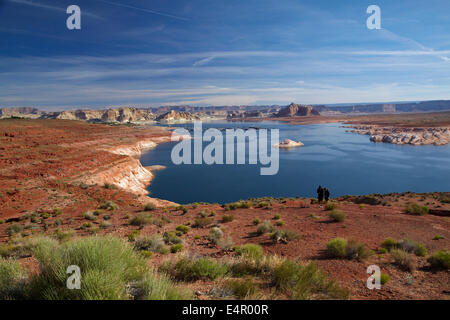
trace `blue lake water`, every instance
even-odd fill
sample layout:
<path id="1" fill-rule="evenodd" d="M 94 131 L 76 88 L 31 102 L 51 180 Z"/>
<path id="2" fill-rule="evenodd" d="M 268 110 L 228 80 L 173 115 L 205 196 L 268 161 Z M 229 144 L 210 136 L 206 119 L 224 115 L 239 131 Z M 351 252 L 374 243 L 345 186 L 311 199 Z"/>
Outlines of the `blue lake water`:
<path id="1" fill-rule="evenodd" d="M 302 140 L 304 146 L 287 150 L 279 149 L 279 173 L 272 176 L 260 176 L 260 165 L 205 165 L 174 165 L 171 160 L 171 151 L 176 142 L 164 143 L 142 155 L 141 161 L 144 166 L 160 164 L 168 167 L 155 173 L 155 177 L 148 189 L 151 196 L 180 203 L 205 202 L 216 203 L 225 203 L 248 198 L 268 196 L 277 197 L 311 197 L 316 195 L 315 190 L 319 184 L 328 187 L 333 197 L 349 194 L 354 195 L 410 191 L 417 192 L 450 191 L 450 145 L 442 146 L 423 146 L 397 145 L 382 143 L 371 143 L 368 136 L 345 132 L 345 128 L 340 128 L 340 124 L 291 125 L 275 122 L 250 123 L 246 122 L 203 123 L 203 128 L 247 128 L 251 127 L 273 129 L 279 129 L 281 141 L 285 139 Z M 192 124 L 181 125 L 181 127 L 192 128 Z"/>

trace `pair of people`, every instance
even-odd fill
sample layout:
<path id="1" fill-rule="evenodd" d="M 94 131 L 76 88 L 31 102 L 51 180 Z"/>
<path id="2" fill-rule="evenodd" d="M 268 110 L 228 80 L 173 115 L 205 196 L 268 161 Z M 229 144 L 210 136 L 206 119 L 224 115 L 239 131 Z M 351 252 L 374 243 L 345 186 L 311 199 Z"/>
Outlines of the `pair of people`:
<path id="1" fill-rule="evenodd" d="M 326 203 L 327 202 L 330 196 L 330 192 L 329 191 L 326 187 L 324 189 L 320 184 L 317 190 L 318 197 L 318 201 L 321 202 L 325 199 Z"/>

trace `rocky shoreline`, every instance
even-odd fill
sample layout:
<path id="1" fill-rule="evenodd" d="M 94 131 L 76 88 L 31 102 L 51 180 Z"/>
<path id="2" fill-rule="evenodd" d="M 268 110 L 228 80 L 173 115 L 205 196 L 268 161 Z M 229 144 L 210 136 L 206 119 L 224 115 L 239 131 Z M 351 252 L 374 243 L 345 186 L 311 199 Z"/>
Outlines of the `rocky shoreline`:
<path id="1" fill-rule="evenodd" d="M 381 142 L 395 144 L 426 145 L 445 145 L 450 143 L 450 128 L 448 127 L 419 128 L 391 127 L 383 127 L 371 125 L 360 125 L 356 126 L 343 126 L 346 128 L 353 128 L 353 130 L 347 130 L 345 131 L 359 134 L 370 135 L 370 141 L 375 142 Z"/>

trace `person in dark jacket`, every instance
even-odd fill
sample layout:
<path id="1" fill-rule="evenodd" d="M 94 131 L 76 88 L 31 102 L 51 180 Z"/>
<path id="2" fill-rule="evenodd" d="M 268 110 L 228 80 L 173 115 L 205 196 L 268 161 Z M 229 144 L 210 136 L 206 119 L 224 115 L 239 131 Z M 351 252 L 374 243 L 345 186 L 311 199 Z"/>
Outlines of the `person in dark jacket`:
<path id="1" fill-rule="evenodd" d="M 324 192 L 323 188 L 319 185 L 318 190 L 317 188 L 318 200 L 320 202 L 322 202 L 323 198 Z"/>
<path id="2" fill-rule="evenodd" d="M 327 202 L 329 198 L 330 194 L 329 190 L 325 187 L 324 190 L 324 194 L 325 202 Z"/>

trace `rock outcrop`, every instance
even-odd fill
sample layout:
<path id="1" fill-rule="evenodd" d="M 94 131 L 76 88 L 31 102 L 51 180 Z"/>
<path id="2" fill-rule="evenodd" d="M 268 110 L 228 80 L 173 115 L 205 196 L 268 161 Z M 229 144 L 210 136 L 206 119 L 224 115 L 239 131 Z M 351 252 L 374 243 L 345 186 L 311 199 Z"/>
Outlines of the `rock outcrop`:
<path id="1" fill-rule="evenodd" d="M 198 120 L 202 119 L 199 116 L 188 112 L 176 112 L 173 110 L 168 112 L 167 112 L 158 116 L 155 120 L 159 122 L 166 123 L 172 123 L 189 122 Z"/>
<path id="2" fill-rule="evenodd" d="M 290 105 L 285 108 L 282 109 L 274 116 L 279 117 L 286 117 L 305 116 L 317 116 L 321 114 L 311 106 L 307 106 L 299 105 L 292 103 Z"/>
<path id="3" fill-rule="evenodd" d="M 288 148 L 299 147 L 305 145 L 300 141 L 296 141 L 289 139 L 285 139 L 285 140 L 281 142 L 278 144 L 274 145 L 275 147 L 282 148 Z"/>
<path id="4" fill-rule="evenodd" d="M 446 127 L 424 128 L 412 128 L 390 127 L 366 126 L 351 126 L 352 130 L 346 130 L 354 133 L 370 135 L 370 141 L 397 144 L 424 145 L 445 145 L 450 143 L 450 128 Z"/>

